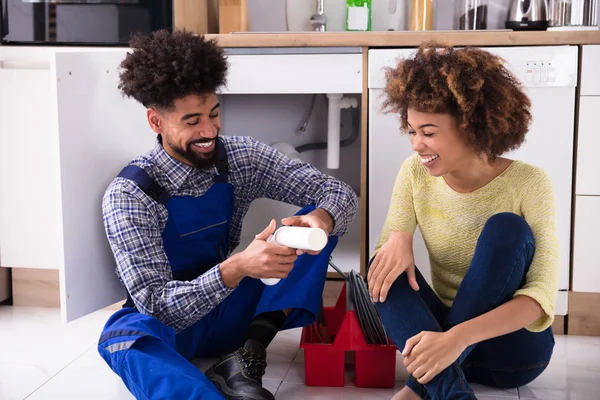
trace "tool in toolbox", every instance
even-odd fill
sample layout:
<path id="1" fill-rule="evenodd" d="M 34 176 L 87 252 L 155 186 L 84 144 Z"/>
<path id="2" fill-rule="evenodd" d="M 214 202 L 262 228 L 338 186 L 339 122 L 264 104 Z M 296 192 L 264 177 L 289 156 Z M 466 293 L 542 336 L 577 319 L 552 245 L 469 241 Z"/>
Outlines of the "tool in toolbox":
<path id="1" fill-rule="evenodd" d="M 345 386 L 345 356 L 347 351 L 354 352 L 355 376 L 355 387 L 388 388 L 394 387 L 397 348 L 389 339 L 375 306 L 368 292 L 367 285 L 362 276 L 352 269 L 347 276 L 330 259 L 329 263 L 344 279 L 344 285 L 334 307 L 322 307 L 316 322 L 303 328 L 300 347 L 304 349 L 305 367 L 305 383 L 310 386 Z"/>

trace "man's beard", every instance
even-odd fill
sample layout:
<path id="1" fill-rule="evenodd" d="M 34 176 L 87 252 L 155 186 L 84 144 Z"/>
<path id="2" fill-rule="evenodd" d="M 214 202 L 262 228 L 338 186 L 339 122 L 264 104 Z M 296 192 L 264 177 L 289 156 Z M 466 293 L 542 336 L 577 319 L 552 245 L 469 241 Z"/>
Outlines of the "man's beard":
<path id="1" fill-rule="evenodd" d="M 176 146 L 167 139 L 169 145 L 173 150 L 179 154 L 193 166 L 198 169 L 203 170 L 207 170 L 214 166 L 218 160 L 218 140 L 219 134 L 218 132 L 214 139 L 207 140 L 203 139 L 188 143 L 186 149 Z M 214 149 L 209 153 L 196 153 L 193 149 L 194 143 L 204 143 L 212 140 L 214 140 Z"/>

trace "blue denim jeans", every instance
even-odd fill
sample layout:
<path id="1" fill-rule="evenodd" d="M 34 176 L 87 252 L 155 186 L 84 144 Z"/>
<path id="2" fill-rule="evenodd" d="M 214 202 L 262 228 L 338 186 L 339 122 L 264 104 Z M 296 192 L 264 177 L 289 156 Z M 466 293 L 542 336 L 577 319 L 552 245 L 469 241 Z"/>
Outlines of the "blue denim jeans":
<path id="1" fill-rule="evenodd" d="M 391 287 L 385 302 L 376 304 L 387 332 L 398 348 L 402 350 L 407 339 L 423 331 L 446 331 L 454 326 L 490 311 L 510 300 L 518 288 L 522 287 L 535 250 L 534 239 L 530 228 L 523 218 L 513 213 L 501 213 L 493 216 L 487 221 L 479 237 L 471 264 L 460 286 L 451 308 L 446 307 L 432 290 L 417 269 L 416 274 L 420 289 L 417 293 L 409 286 L 405 272 L 400 276 Z M 441 400 L 476 399 L 468 381 L 498 388 L 514 388 L 528 384 L 540 375 L 549 363 L 554 347 L 554 339 L 551 327 L 539 333 L 534 333 L 524 329 L 472 345 L 465 350 L 459 359 L 425 385 L 420 385 L 412 375 L 406 384 L 424 399 Z"/>

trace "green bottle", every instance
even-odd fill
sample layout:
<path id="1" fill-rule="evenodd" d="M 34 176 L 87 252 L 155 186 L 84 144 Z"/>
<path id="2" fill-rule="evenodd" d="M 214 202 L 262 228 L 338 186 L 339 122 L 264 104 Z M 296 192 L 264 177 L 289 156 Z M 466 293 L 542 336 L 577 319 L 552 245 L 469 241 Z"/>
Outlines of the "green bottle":
<path id="1" fill-rule="evenodd" d="M 371 31 L 371 6 L 372 0 L 346 0 L 347 9 L 346 28 L 347 31 Z"/>

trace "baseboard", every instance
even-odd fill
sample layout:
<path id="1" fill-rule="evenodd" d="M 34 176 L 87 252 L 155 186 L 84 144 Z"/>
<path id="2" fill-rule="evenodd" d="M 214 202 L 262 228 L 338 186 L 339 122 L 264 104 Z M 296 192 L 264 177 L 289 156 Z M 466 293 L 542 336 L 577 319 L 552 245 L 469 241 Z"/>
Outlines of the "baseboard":
<path id="1" fill-rule="evenodd" d="M 11 269 L 9 268 L 0 267 L 0 303 L 1 303 L 7 300 L 11 297 Z"/>
<path id="2" fill-rule="evenodd" d="M 566 328 L 565 324 L 566 318 L 565 316 L 555 316 L 554 321 L 552 325 L 552 328 L 554 335 L 565 335 L 566 333 L 565 328 Z"/>
<path id="3" fill-rule="evenodd" d="M 569 307 L 568 318 L 568 335 L 600 336 L 600 307 L 597 306 L 600 304 L 600 293 L 592 293 L 574 292 L 570 291 L 568 302 Z"/>
<path id="4" fill-rule="evenodd" d="M 12 268 L 12 283 L 13 305 L 18 306 L 47 307 L 60 307 L 60 295 L 59 270 L 19 268 Z"/>

